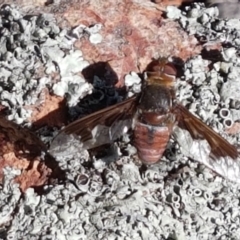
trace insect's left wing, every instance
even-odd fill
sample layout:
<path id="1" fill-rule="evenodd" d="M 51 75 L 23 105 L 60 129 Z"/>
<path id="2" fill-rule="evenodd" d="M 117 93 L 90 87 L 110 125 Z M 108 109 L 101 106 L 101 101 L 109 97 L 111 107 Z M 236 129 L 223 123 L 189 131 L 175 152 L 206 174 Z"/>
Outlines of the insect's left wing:
<path id="1" fill-rule="evenodd" d="M 134 112 L 135 114 L 136 102 L 138 97 L 134 96 L 132 97 L 112 106 L 108 107 L 77 120 L 70 124 L 62 130 L 60 132 L 53 141 L 51 145 L 50 150 L 57 147 L 61 149 L 61 144 L 64 148 L 64 144 L 69 140 L 65 136 L 73 136 L 77 137 L 82 144 L 82 148 L 89 149 L 93 148 L 109 143 L 111 143 L 122 135 L 125 128 L 130 128 L 132 121 Z"/>
<path id="2" fill-rule="evenodd" d="M 199 119 L 189 112 L 186 108 L 179 104 L 177 104 L 173 110 L 178 117 L 178 126 L 174 130 L 174 135 L 179 144 L 182 148 L 183 153 L 187 156 L 204 164 L 219 174 L 233 181 L 240 182 L 240 157 L 239 159 L 237 148 L 231 144 Z"/>

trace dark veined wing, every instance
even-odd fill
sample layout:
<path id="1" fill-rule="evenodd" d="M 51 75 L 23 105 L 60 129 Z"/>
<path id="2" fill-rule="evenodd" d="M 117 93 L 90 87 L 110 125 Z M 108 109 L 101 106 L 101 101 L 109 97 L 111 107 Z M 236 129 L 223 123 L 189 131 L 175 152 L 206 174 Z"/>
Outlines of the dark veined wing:
<path id="1" fill-rule="evenodd" d="M 192 114 L 184 107 L 180 105 L 176 105 L 174 109 L 175 114 L 178 116 L 179 120 L 178 125 L 174 129 L 173 134 L 177 141 L 181 147 L 181 150 L 184 155 L 201 163 L 205 165 L 212 170 L 225 178 L 230 180 L 236 182 L 240 183 L 240 158 L 236 147 L 232 145 L 210 128 L 206 125 L 199 119 Z"/>
<path id="2" fill-rule="evenodd" d="M 236 159 L 238 156 L 237 148 L 231 144 L 213 130 L 187 110 L 185 107 L 179 104 L 176 104 L 174 111 L 177 115 L 179 119 L 178 120 L 178 126 L 181 128 L 188 130 L 188 131 L 193 139 L 206 139 L 211 148 L 211 153 L 216 159 L 220 157 L 226 157 L 228 156 L 233 159 Z"/>
<path id="3" fill-rule="evenodd" d="M 62 140 L 65 136 L 72 135 L 79 137 L 79 139 L 83 144 L 83 148 L 88 149 L 94 148 L 108 143 L 111 143 L 122 135 L 125 127 L 129 128 L 131 125 L 134 112 L 135 114 L 136 104 L 138 99 L 137 95 L 132 97 L 112 106 L 108 107 L 77 120 L 67 126 L 62 130 L 60 132 L 53 141 L 50 148 L 54 148 L 57 144 L 58 146 L 64 144 Z"/>

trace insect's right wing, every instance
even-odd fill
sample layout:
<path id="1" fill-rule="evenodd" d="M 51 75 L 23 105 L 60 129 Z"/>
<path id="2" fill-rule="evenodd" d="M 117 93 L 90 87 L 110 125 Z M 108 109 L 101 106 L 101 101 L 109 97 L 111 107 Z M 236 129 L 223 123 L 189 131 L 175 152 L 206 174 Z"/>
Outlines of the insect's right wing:
<path id="1" fill-rule="evenodd" d="M 181 105 L 177 104 L 174 110 L 179 120 L 178 126 L 175 127 L 174 132 L 175 137 L 182 149 L 183 154 L 205 165 L 227 179 L 240 183 L 240 158 L 236 147 L 232 145 L 208 126 L 199 119 L 189 112 L 186 108 Z"/>
<path id="2" fill-rule="evenodd" d="M 58 150 L 61 151 L 66 146 L 70 144 L 67 142 L 74 138 L 75 142 L 81 142 L 81 147 L 85 149 L 89 149 L 98 147 L 105 144 L 111 143 L 121 136 L 126 128 L 130 128 L 132 123 L 134 112 L 135 114 L 136 105 L 138 97 L 134 96 L 132 97 L 112 106 L 108 107 L 77 120 L 65 127 L 55 138 L 52 143 L 50 147 L 50 152 Z"/>

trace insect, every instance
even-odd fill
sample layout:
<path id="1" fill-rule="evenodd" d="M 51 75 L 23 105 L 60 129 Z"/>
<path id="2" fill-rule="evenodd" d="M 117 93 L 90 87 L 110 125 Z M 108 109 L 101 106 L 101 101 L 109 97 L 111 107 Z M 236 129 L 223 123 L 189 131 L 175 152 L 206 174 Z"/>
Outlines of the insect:
<path id="1" fill-rule="evenodd" d="M 84 148 L 89 149 L 94 148 L 114 141 L 122 135 L 126 127 L 133 129 L 134 144 L 137 150 L 139 157 L 143 163 L 150 164 L 158 162 L 161 158 L 172 134 L 174 135 L 181 146 L 185 147 L 187 154 L 191 157 L 201 159 L 196 159 L 203 163 L 225 177 L 231 178 L 224 168 L 219 170 L 225 163 L 227 170 L 230 169 L 229 164 L 238 164 L 238 152 L 236 147 L 232 145 L 191 113 L 182 105 L 176 99 L 175 81 L 177 72 L 173 64 L 164 59 L 154 60 L 148 65 L 146 70 L 147 78 L 143 85 L 142 92 L 138 95 L 125 100 L 119 103 L 101 110 L 75 121 L 64 128 L 56 138 L 64 134 L 80 136 Z M 237 165 L 239 171 L 240 165 Z M 239 172 L 235 174 L 239 175 Z"/>

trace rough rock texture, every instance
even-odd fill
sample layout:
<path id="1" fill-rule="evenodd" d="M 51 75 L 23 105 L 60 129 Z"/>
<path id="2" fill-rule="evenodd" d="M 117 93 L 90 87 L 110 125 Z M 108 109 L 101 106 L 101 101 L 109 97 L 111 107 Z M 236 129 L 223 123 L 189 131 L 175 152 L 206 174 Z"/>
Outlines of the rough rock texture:
<path id="1" fill-rule="evenodd" d="M 80 148 L 78 139 L 70 136 L 70 145 L 61 146 L 62 151 L 55 154 L 55 159 L 46 153 L 49 143 L 57 131 L 53 126 L 60 126 L 80 115 L 84 115 L 105 106 L 121 101 L 125 94 L 122 89 L 115 89 L 114 85 L 123 85 L 125 79 L 129 96 L 141 91 L 141 84 L 137 73 L 141 72 L 153 57 L 168 56 L 174 61 L 179 71 L 177 82 L 177 98 L 193 112 L 224 136 L 232 143 L 237 144 L 239 140 L 239 85 L 238 81 L 239 71 L 238 41 L 239 20 L 233 19 L 228 20 L 218 19 L 218 10 L 214 8 L 205 9 L 204 4 L 194 4 L 182 11 L 175 7 L 166 7 L 170 1 L 157 1 L 158 5 L 145 0 L 135 1 L 74 1 L 18 1 L 22 9 L 6 6 L 0 10 L 0 14 L 2 27 L 0 61 L 1 74 L 0 83 L 1 90 L 0 99 L 2 114 L 18 124 L 7 121 L 4 117 L 0 119 L 0 176 L 1 180 L 0 197 L 0 239 L 176 239 L 180 240 L 207 239 L 240 239 L 239 222 L 239 185 L 219 176 L 201 163 L 203 159 L 195 162 L 186 156 L 174 139 L 169 142 L 166 153 L 160 162 L 153 166 L 143 166 L 135 156 L 136 152 L 128 136 L 115 144 L 115 155 L 108 157 L 91 156 L 88 151 Z M 31 133 L 16 124 L 43 127 L 37 131 L 33 128 Z M 166 9 L 168 18 L 162 17 L 162 5 Z M 64 180 L 62 184 L 50 181 L 55 178 Z M 25 24 L 23 29 L 19 28 L 21 22 Z M 25 16 L 34 12 L 37 16 Z M 118 155 L 118 161 L 112 161 Z M 230 160 L 228 170 L 232 166 Z"/>

